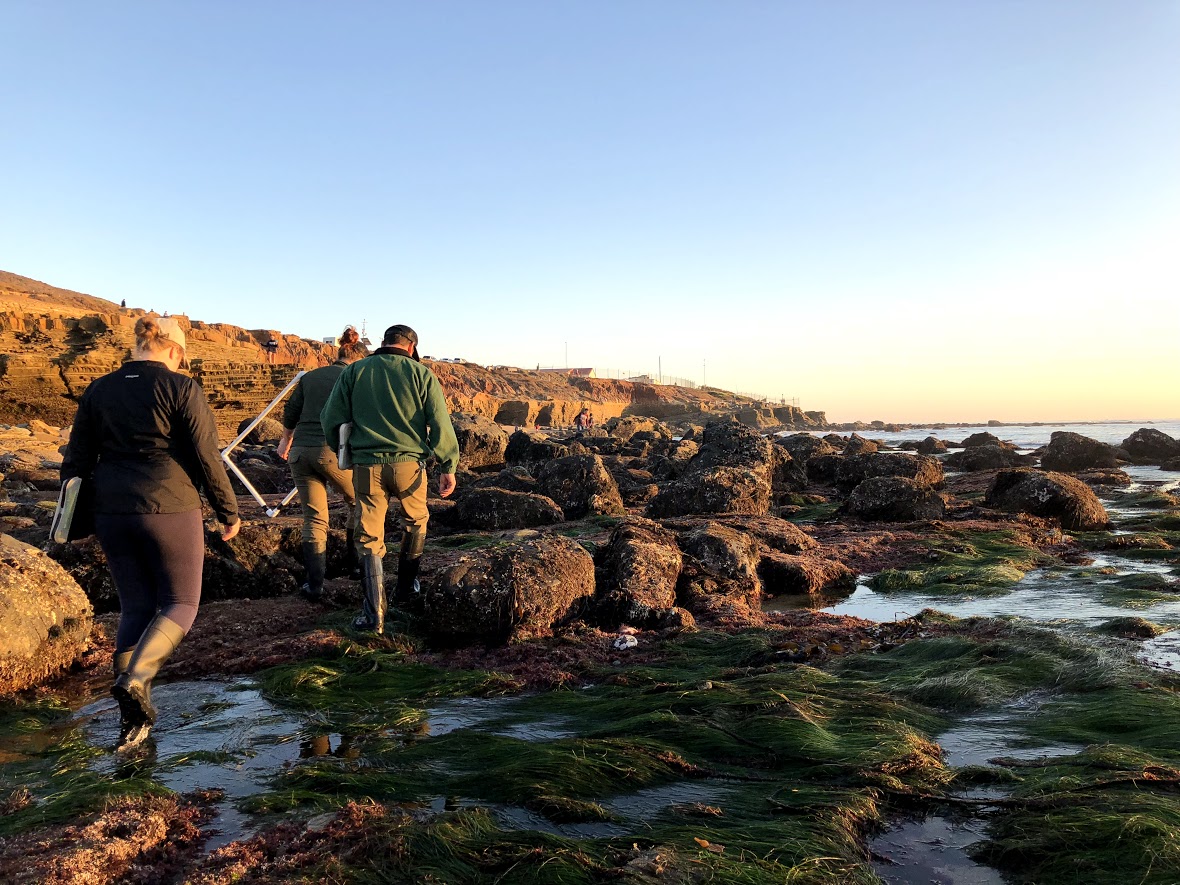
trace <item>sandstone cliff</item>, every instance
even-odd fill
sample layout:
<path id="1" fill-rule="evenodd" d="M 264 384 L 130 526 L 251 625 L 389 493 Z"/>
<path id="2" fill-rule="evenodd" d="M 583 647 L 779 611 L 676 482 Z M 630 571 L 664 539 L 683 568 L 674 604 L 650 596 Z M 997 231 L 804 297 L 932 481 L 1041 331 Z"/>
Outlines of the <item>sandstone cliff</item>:
<path id="1" fill-rule="evenodd" d="M 16 423 L 38 418 L 60 426 L 71 423 L 77 398 L 93 379 L 114 369 L 130 356 L 135 322 L 147 312 L 0 271 L 0 423 Z M 598 421 L 629 414 L 702 421 L 710 415 L 732 414 L 754 426 L 821 427 L 823 413 L 804 413 L 793 407 L 767 407 L 723 391 L 603 379 L 589 379 L 510 368 L 489 369 L 472 363 L 430 362 L 445 390 L 452 410 L 480 415 L 506 425 L 568 426 L 581 408 L 589 406 Z M 299 370 L 325 365 L 335 356 L 332 346 L 272 330 L 248 330 L 228 324 L 203 322 L 176 315 L 188 335 L 191 372 L 202 385 L 217 416 L 223 439 L 229 441 L 242 418 L 256 416 Z M 268 364 L 262 346 L 272 335 L 281 343 L 274 364 Z"/>

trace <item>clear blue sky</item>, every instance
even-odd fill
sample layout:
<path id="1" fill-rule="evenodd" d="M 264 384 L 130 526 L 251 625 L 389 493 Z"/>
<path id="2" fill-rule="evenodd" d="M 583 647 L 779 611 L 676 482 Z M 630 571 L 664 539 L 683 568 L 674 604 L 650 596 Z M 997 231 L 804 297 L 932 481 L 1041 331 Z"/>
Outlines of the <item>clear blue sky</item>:
<path id="1" fill-rule="evenodd" d="M 792 396 L 843 419 L 1166 417 L 1180 415 L 1174 360 L 1180 328 L 1180 2 L 960 2 L 373 2 L 5 2 L 0 10 L 2 44 L 0 268 L 129 304 L 319 338 L 367 318 L 370 331 L 398 321 L 417 327 L 426 353 L 529 366 L 570 363 L 690 376 L 732 388 Z"/>

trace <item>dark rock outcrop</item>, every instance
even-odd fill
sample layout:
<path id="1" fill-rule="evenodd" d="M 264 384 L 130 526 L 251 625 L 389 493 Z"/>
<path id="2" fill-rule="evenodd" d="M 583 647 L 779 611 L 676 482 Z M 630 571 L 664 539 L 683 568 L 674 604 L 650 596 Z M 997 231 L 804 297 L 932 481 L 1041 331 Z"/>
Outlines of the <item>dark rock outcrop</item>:
<path id="1" fill-rule="evenodd" d="M 813 455 L 807 462 L 806 470 L 809 481 L 813 483 L 825 485 L 835 483 L 841 466 L 844 460 L 842 455 L 836 454 Z"/>
<path id="2" fill-rule="evenodd" d="M 689 463 L 680 478 L 662 490 L 648 506 L 648 514 L 654 516 L 673 516 L 691 513 L 767 513 L 777 496 L 806 486 L 806 476 L 793 461 L 787 450 L 770 442 L 752 429 L 736 422 L 719 422 L 707 426 L 703 434 L 699 452 Z"/>
<path id="3" fill-rule="evenodd" d="M 1122 442 L 1121 447 L 1135 464 L 1161 464 L 1166 461 L 1180 458 L 1180 441 L 1154 428 L 1139 428 Z"/>
<path id="4" fill-rule="evenodd" d="M 866 521 L 890 521 L 903 522 L 938 519 L 945 517 L 945 501 L 943 496 L 925 484 L 903 476 L 879 476 L 866 479 L 854 489 L 845 506 L 848 515 Z"/>
<path id="5" fill-rule="evenodd" d="M 509 436 L 495 421 L 481 415 L 457 413 L 451 416 L 453 425 L 460 448 L 460 463 L 468 469 L 505 465 Z"/>
<path id="6" fill-rule="evenodd" d="M 947 456 L 942 463 L 949 469 L 965 472 L 974 472 L 1011 467 L 1029 463 L 1032 458 L 1015 454 L 1013 450 L 993 444 L 973 446 Z"/>
<path id="7" fill-rule="evenodd" d="M 568 455 L 569 451 L 567 447 L 538 434 L 531 434 L 519 429 L 510 436 L 505 451 L 505 460 L 508 465 L 522 465 L 530 468 L 543 462 Z"/>
<path id="8" fill-rule="evenodd" d="M 853 433 L 844 448 L 842 453 L 846 458 L 868 453 L 875 453 L 879 451 L 879 443 L 865 438 L 856 433 Z"/>
<path id="9" fill-rule="evenodd" d="M 424 586 L 423 628 L 432 638 L 449 644 L 500 643 L 513 639 L 547 635 L 577 613 L 578 608 L 592 596 L 595 584 L 594 563 L 589 553 L 578 543 L 559 535 L 545 535 L 521 541 L 469 551 Z"/>
<path id="10" fill-rule="evenodd" d="M 61 673 L 78 659 L 86 647 L 93 621 L 93 610 L 84 592 L 59 565 L 39 550 L 6 535 L 0 535 L 0 695 L 23 690 Z"/>
<path id="11" fill-rule="evenodd" d="M 933 436 L 929 436 L 917 443 L 916 450 L 919 454 L 928 455 L 942 454 L 948 452 L 948 445 L 942 440 Z"/>
<path id="12" fill-rule="evenodd" d="M 754 604 L 761 596 L 761 583 L 758 573 L 761 551 L 758 542 L 749 535 L 718 522 L 710 522 L 678 536 L 680 548 L 704 573 L 723 584 L 724 594 Z"/>
<path id="13" fill-rule="evenodd" d="M 648 503 L 646 513 L 653 517 L 671 517 L 697 513 L 704 514 L 738 513 L 765 514 L 770 510 L 770 486 L 745 470 L 735 467 L 715 467 L 703 471 L 691 473 L 667 485 Z"/>
<path id="14" fill-rule="evenodd" d="M 600 556 L 603 579 L 596 606 L 599 619 L 611 627 L 624 623 L 642 627 L 657 626 L 668 610 L 675 606 L 677 581 L 681 571 L 683 559 L 674 534 L 658 524 L 646 519 L 631 518 L 616 526 Z"/>
<path id="15" fill-rule="evenodd" d="M 255 445 L 273 445 L 278 442 L 283 432 L 283 427 L 280 421 L 268 416 L 263 418 L 246 436 L 242 441 L 244 444 Z M 254 419 L 250 418 L 244 418 L 238 424 L 235 437 L 243 432 Z"/>
<path id="16" fill-rule="evenodd" d="M 810 459 L 815 456 L 839 454 L 839 450 L 823 439 L 808 433 L 798 433 L 783 437 L 778 437 L 774 442 L 787 450 L 795 462 L 805 469 Z"/>
<path id="17" fill-rule="evenodd" d="M 1108 444 L 1068 431 L 1057 431 L 1052 433 L 1050 443 L 1044 448 L 1041 458 L 1041 465 L 1045 470 L 1071 472 L 1099 468 L 1116 468 L 1120 462 L 1116 449 Z"/>
<path id="18" fill-rule="evenodd" d="M 558 523 L 565 518 L 561 509 L 549 498 L 539 494 L 490 487 L 471 490 L 465 494 L 446 512 L 445 523 L 456 528 L 489 531 L 529 528 Z"/>
<path id="19" fill-rule="evenodd" d="M 1015 451 L 1017 448 L 1014 444 L 1001 440 L 993 434 L 989 432 L 978 432 L 967 437 L 961 444 L 962 448 L 972 448 L 984 446 L 998 446 L 1007 451 Z"/>
<path id="20" fill-rule="evenodd" d="M 793 595 L 819 596 L 852 591 L 856 585 L 856 573 L 840 561 L 821 557 L 793 555 L 769 550 L 761 558 L 758 568 L 764 594 L 768 596 Z"/>
<path id="21" fill-rule="evenodd" d="M 585 454 L 558 458 L 544 463 L 537 472 L 537 483 L 541 493 L 552 499 L 563 511 L 567 519 L 580 519 L 590 515 L 622 515 L 625 511 L 617 483 L 606 467 L 601 456 L 594 454 Z"/>
<path id="22" fill-rule="evenodd" d="M 837 472 L 836 481 L 838 487 L 847 492 L 857 487 L 865 480 L 872 477 L 897 476 L 912 479 L 918 486 L 939 487 L 945 479 L 941 463 L 932 457 L 900 452 L 875 452 L 845 457 Z"/>
<path id="23" fill-rule="evenodd" d="M 987 506 L 1010 512 L 1023 512 L 1039 516 L 1059 519 L 1063 528 L 1069 530 L 1100 530 L 1109 526 L 1109 518 L 1101 502 L 1089 487 L 1077 479 L 1060 473 L 1046 472 L 1030 469 L 1011 469 L 998 473 L 986 498 Z"/>

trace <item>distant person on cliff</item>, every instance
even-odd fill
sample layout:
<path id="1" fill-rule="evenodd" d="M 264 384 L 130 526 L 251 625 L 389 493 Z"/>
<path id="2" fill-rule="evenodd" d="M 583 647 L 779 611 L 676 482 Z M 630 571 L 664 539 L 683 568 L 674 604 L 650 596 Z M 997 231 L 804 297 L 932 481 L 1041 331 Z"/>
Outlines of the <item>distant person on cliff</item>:
<path id="1" fill-rule="evenodd" d="M 581 435 L 592 427 L 593 420 L 588 408 L 582 408 L 575 418 L 574 423 L 574 427 L 577 435 Z"/>
<path id="2" fill-rule="evenodd" d="M 445 499 L 455 490 L 459 448 L 441 386 L 431 370 L 420 362 L 417 355 L 418 335 L 409 326 L 395 325 L 386 329 L 381 347 L 369 357 L 344 368 L 321 415 L 324 436 L 330 446 L 338 450 L 341 425 L 352 424 L 349 440 L 359 518 L 358 544 L 362 552 L 363 610 L 353 623 L 355 629 L 383 634 L 386 600 L 384 589 L 385 519 L 391 497 L 401 503 L 403 523 L 394 600 L 399 609 L 411 606 L 419 592 L 418 574 L 428 523 L 426 459 L 433 455 L 440 464 L 439 493 Z"/>
<path id="3" fill-rule="evenodd" d="M 321 598 L 326 567 L 326 555 L 329 519 L 327 492 L 329 484 L 341 493 L 350 509 L 346 532 L 349 562 L 355 567 L 358 563 L 355 545 L 356 516 L 352 471 L 339 469 L 336 456 L 326 443 L 319 415 L 345 367 L 368 355 L 368 350 L 360 341 L 357 331 L 349 326 L 341 337 L 336 363 L 303 374 L 285 405 L 282 420 L 284 430 L 277 447 L 277 454 L 288 461 L 292 477 L 298 490 L 303 513 L 302 550 L 308 581 L 302 585 L 303 595 L 315 602 Z"/>
<path id="4" fill-rule="evenodd" d="M 267 362 L 272 364 L 275 362 L 275 358 L 279 345 L 277 340 L 273 336 L 268 339 L 264 347 L 267 353 Z"/>
<path id="5" fill-rule="evenodd" d="M 204 555 L 204 534 L 199 491 L 204 491 L 222 526 L 221 539 L 231 540 L 240 528 L 236 498 L 219 455 L 218 437 L 213 415 L 200 385 L 178 370 L 185 359 L 185 335 L 175 319 L 143 317 L 136 323 L 134 357 L 121 368 L 93 381 L 81 397 L 61 470 L 61 478 L 83 477 L 94 483 L 96 532 L 120 599 L 120 618 L 115 641 L 113 695 L 119 702 L 121 721 L 117 752 L 133 748 L 147 737 L 157 714 L 151 700 L 152 680 L 194 623 L 200 601 Z"/>

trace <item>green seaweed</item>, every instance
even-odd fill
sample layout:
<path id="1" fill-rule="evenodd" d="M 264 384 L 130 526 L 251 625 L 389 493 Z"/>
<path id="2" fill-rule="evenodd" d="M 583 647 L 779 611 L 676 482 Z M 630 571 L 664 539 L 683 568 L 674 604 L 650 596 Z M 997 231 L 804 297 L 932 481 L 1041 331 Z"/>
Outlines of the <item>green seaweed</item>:
<path id="1" fill-rule="evenodd" d="M 871 579 L 870 585 L 876 592 L 908 592 L 968 594 L 973 595 L 1004 594 L 1031 569 L 1056 564 L 1056 559 L 1019 542 L 1015 532 L 1007 530 L 986 532 L 954 532 L 943 537 L 927 551 L 927 564 L 906 569 L 892 569 L 883 571 Z"/>

